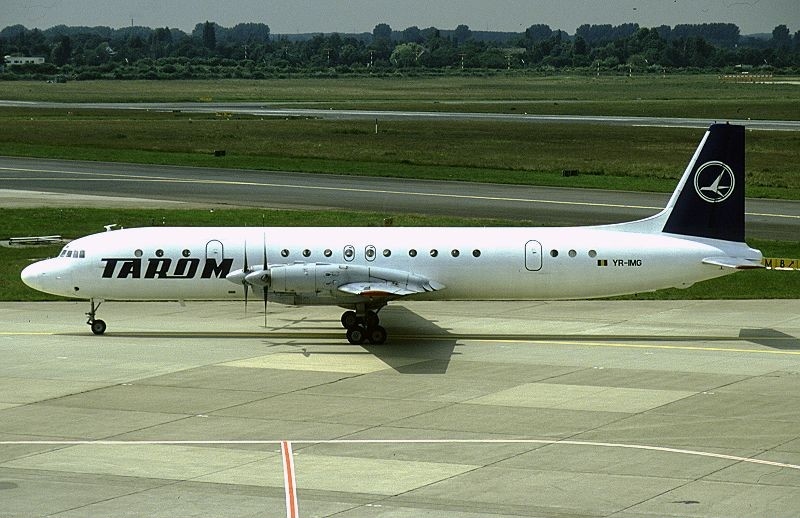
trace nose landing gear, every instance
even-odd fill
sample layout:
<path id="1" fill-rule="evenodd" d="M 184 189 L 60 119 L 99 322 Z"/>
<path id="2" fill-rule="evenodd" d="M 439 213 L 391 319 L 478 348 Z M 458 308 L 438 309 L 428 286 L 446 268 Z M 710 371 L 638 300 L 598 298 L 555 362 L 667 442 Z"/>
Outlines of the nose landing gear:
<path id="1" fill-rule="evenodd" d="M 87 323 L 90 327 L 93 334 L 98 335 L 102 335 L 106 330 L 106 323 L 100 319 L 96 319 L 96 312 L 102 303 L 102 302 L 95 303 L 94 299 L 90 299 L 90 311 L 86 313 L 88 318 Z"/>

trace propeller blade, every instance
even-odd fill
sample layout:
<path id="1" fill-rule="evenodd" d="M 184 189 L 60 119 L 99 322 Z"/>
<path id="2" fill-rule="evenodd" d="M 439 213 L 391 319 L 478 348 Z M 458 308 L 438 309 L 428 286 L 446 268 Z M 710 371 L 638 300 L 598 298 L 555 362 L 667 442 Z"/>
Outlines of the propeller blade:
<path id="1" fill-rule="evenodd" d="M 267 253 L 266 236 L 264 232 L 263 237 L 263 265 L 262 267 L 268 274 L 269 270 Z M 267 314 L 268 292 L 268 285 L 265 285 L 263 289 L 264 307 L 264 321 L 265 329 L 267 326 Z"/>
<path id="2" fill-rule="evenodd" d="M 268 286 L 264 286 L 264 327 L 267 327 L 267 299 L 269 299 L 269 288 Z"/>
<path id="3" fill-rule="evenodd" d="M 244 260 L 243 271 L 245 276 L 249 273 L 249 269 L 247 249 L 247 242 L 245 239 L 244 244 Z M 248 299 L 249 289 L 249 285 L 243 277 L 242 281 L 244 289 L 244 301 L 245 313 L 247 313 Z"/>

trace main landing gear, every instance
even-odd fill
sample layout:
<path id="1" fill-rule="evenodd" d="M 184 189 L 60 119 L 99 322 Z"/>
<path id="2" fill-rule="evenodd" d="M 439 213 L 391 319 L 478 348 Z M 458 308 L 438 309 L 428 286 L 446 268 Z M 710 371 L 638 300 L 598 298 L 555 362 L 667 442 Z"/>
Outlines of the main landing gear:
<path id="1" fill-rule="evenodd" d="M 387 338 L 387 333 L 386 329 L 379 325 L 379 319 L 377 311 L 367 310 L 364 308 L 357 308 L 357 311 L 348 311 L 343 313 L 341 319 L 342 326 L 347 330 L 346 337 L 350 344 L 359 345 L 367 341 L 371 344 L 376 345 L 384 344 Z"/>
<path id="2" fill-rule="evenodd" d="M 98 335 L 102 335 L 106 330 L 106 324 L 103 320 L 95 318 L 97 309 L 99 308 L 102 302 L 95 303 L 94 298 L 90 302 L 90 311 L 86 313 L 88 318 L 87 323 L 90 327 L 93 334 Z"/>

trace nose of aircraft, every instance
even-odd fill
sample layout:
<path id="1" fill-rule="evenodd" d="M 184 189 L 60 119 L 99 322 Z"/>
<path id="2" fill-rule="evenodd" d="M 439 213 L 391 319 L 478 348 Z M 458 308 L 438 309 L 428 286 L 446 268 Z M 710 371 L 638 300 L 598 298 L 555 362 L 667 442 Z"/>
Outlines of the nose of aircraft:
<path id="1" fill-rule="evenodd" d="M 24 283 L 31 288 L 41 291 L 41 281 L 46 275 L 45 267 L 44 269 L 41 261 L 30 265 L 24 268 L 21 273 L 21 278 Z"/>
<path id="2" fill-rule="evenodd" d="M 21 273 L 21 280 L 28 286 L 36 290 L 53 294 L 61 294 L 64 282 L 66 281 L 65 273 L 52 262 L 54 260 L 46 260 L 34 263 L 23 269 Z"/>

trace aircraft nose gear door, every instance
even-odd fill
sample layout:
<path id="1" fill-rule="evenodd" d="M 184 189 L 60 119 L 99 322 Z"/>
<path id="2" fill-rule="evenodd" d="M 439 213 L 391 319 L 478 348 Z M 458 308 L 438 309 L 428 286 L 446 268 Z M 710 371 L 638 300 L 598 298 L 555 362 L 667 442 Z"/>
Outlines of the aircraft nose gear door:
<path id="1" fill-rule="evenodd" d="M 542 267 L 542 247 L 541 243 L 535 240 L 530 240 L 525 245 L 525 266 L 528 271 L 539 271 Z"/>

